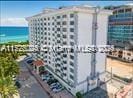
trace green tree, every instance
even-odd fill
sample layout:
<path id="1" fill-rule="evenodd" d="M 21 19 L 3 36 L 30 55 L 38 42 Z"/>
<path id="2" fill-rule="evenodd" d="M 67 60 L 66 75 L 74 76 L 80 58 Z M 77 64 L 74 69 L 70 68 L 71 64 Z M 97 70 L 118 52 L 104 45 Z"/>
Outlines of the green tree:
<path id="1" fill-rule="evenodd" d="M 0 76 L 1 78 L 3 74 L 3 77 L 11 76 L 9 77 L 16 76 L 19 72 L 19 66 L 18 65 L 12 58 L 8 57 L 4 58 L 5 57 L 0 57 Z"/>
<path id="2" fill-rule="evenodd" d="M 18 65 L 14 60 L 9 57 L 0 57 L 0 94 L 2 97 L 3 98 L 13 98 L 13 95 L 16 94 L 17 94 L 17 89 L 15 85 L 13 80 L 13 76 L 15 76 L 19 73 L 19 69 Z"/>
<path id="3" fill-rule="evenodd" d="M 14 95 L 18 93 L 16 86 L 14 86 L 14 81 L 12 81 L 12 78 L 8 76 L 9 77 L 1 77 L 0 80 L 0 96 L 3 98 L 13 98 L 13 94 Z"/>
<path id="4" fill-rule="evenodd" d="M 82 94 L 79 92 L 76 93 L 76 98 L 83 98 Z"/>

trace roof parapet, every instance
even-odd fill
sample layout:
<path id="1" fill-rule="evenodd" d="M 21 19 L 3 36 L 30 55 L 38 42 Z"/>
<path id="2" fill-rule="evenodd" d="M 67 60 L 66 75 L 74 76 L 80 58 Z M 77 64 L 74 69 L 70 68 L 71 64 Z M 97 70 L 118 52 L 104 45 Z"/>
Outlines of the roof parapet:
<path id="1" fill-rule="evenodd" d="M 46 8 L 41 12 L 46 13 L 47 13 L 55 11 L 57 9 L 51 8 Z"/>

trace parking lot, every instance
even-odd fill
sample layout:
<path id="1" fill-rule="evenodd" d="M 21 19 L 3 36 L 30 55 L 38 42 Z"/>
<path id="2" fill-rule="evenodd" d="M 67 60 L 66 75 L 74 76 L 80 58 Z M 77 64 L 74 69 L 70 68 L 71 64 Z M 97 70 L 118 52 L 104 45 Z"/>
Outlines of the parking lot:
<path id="1" fill-rule="evenodd" d="M 112 69 L 112 73 L 117 75 L 121 77 L 128 78 L 132 78 L 133 76 L 133 64 L 131 63 L 126 63 L 115 59 L 107 58 L 107 63 L 106 68 L 108 69 L 105 69 L 109 72 L 111 72 L 111 67 Z"/>
<path id="2" fill-rule="evenodd" d="M 52 92 L 53 91 L 55 93 L 57 93 L 63 90 L 65 88 L 58 82 L 59 81 L 55 79 L 52 75 L 53 74 L 51 74 L 47 71 L 44 72 L 44 73 L 40 75 L 41 79 L 46 83 L 48 84 Z"/>
<path id="3" fill-rule="evenodd" d="M 44 91 L 37 81 L 36 80 L 28 70 L 26 66 L 26 65 L 23 60 L 19 62 L 20 68 L 20 73 L 18 77 L 17 78 L 17 82 L 18 80 L 20 84 L 19 88 L 19 92 L 20 98 L 49 98 L 49 97 L 45 91 L 44 93 Z"/>
<path id="4" fill-rule="evenodd" d="M 54 76 L 47 71 L 44 71 L 39 74 L 36 74 L 34 71 L 33 73 L 36 77 L 37 79 L 45 90 L 45 92 L 49 94 L 52 98 L 74 98 L 74 96 L 69 93 L 65 88 L 65 87 L 62 86 L 58 80 L 54 78 Z M 32 60 L 28 60 L 26 63 L 27 63 L 27 65 L 31 67 L 30 65 L 32 65 Z"/>

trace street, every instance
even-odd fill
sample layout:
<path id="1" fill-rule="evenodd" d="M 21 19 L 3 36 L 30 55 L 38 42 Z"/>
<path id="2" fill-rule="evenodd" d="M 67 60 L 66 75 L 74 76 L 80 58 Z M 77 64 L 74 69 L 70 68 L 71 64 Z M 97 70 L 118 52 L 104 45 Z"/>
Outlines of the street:
<path id="1" fill-rule="evenodd" d="M 48 96 L 44 91 L 40 85 L 36 80 L 31 74 L 28 70 L 24 62 L 25 61 L 21 61 L 19 62 L 20 68 L 20 74 L 18 78 L 21 84 L 21 88 L 19 90 L 20 98 L 50 98 Z"/>

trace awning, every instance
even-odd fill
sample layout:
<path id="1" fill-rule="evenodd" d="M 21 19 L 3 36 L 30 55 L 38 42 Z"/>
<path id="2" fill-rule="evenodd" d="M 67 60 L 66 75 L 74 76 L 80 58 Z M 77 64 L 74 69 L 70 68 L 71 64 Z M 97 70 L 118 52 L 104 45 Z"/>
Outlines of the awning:
<path id="1" fill-rule="evenodd" d="M 36 66 L 44 66 L 44 62 L 41 60 L 37 60 L 33 62 L 33 65 Z"/>

